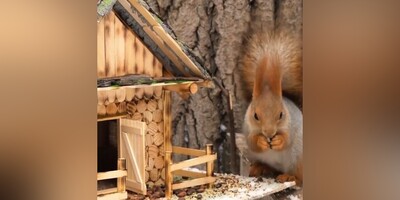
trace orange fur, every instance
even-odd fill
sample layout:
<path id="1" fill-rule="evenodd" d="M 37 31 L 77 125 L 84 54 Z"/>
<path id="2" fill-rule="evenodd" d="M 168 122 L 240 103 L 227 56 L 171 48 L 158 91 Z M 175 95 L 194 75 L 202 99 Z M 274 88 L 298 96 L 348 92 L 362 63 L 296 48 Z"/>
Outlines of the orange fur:
<path id="1" fill-rule="evenodd" d="M 248 39 L 241 62 L 240 68 L 243 80 L 245 100 L 246 98 L 250 102 L 252 92 L 255 87 L 255 81 L 259 78 L 269 79 L 272 77 L 277 77 L 272 74 L 258 73 L 258 66 L 264 66 L 266 59 L 271 65 L 275 65 L 280 69 L 276 69 L 282 74 L 281 79 L 281 91 L 287 96 L 299 104 L 301 104 L 302 94 L 302 52 L 301 39 L 297 36 L 290 35 L 282 33 L 272 33 L 264 30 L 260 30 L 252 34 Z M 260 78 L 261 74 L 266 75 Z"/>
<path id="2" fill-rule="evenodd" d="M 266 137 L 261 134 L 249 134 L 248 137 L 248 142 L 252 145 L 249 145 L 251 149 L 252 150 L 256 152 L 261 152 L 269 149 L 270 147 L 270 145 L 268 143 Z"/>
<path id="3" fill-rule="evenodd" d="M 260 162 L 256 162 L 252 164 L 251 164 L 249 172 L 249 177 L 258 177 L 262 176 L 267 177 L 273 177 L 277 174 L 280 173 L 268 165 Z"/>

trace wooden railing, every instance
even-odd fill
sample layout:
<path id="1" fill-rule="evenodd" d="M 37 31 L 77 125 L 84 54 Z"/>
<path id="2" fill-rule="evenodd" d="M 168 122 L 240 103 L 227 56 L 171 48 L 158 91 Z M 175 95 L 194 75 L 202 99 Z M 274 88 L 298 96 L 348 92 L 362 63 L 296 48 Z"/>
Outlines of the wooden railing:
<path id="1" fill-rule="evenodd" d="M 166 190 L 165 194 L 169 200 L 172 196 L 172 191 L 178 189 L 190 187 L 200 185 L 207 184 L 210 189 L 215 181 L 215 177 L 213 175 L 214 162 L 218 156 L 212 152 L 212 144 L 207 144 L 205 150 L 199 150 L 193 149 L 174 146 L 172 147 L 172 151 L 168 150 L 165 153 L 165 178 Z M 176 163 L 172 163 L 172 153 L 179 154 L 188 155 L 196 158 L 191 159 Z M 183 169 L 201 164 L 206 164 L 206 173 L 185 170 Z M 184 181 L 180 183 L 173 184 L 173 175 L 175 175 L 192 178 L 191 180 Z"/>
<path id="2" fill-rule="evenodd" d="M 105 180 L 109 179 L 113 179 L 117 178 L 117 187 L 115 188 L 111 188 L 97 191 L 97 195 L 98 195 L 97 199 L 99 200 L 104 199 L 114 199 L 116 200 L 127 199 L 126 184 L 126 178 L 127 174 L 126 165 L 126 159 L 124 158 L 119 158 L 118 161 L 118 168 L 117 170 L 104 172 L 97 173 L 97 181 Z"/>

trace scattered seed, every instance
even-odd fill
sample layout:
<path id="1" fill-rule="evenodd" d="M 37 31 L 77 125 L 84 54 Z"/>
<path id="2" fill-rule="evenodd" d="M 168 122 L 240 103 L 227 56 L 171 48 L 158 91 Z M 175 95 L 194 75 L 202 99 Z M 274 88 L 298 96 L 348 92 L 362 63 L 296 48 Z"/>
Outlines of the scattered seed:
<path id="1" fill-rule="evenodd" d="M 192 188 L 190 188 L 189 190 L 188 188 L 187 194 L 190 195 L 192 195 L 195 191 L 196 193 L 196 190 Z"/>
<path id="2" fill-rule="evenodd" d="M 196 192 L 201 193 L 202 193 L 206 190 L 204 188 L 200 188 L 196 190 Z"/>
<path id="3" fill-rule="evenodd" d="M 176 195 L 179 197 L 185 197 L 187 193 L 185 191 L 182 191 Z"/>

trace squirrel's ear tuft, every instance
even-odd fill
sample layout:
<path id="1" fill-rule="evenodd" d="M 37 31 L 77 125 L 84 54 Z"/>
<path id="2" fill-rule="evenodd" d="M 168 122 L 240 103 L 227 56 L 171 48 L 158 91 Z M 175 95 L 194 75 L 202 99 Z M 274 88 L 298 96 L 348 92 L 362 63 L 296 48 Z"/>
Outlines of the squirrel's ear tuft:
<path id="1" fill-rule="evenodd" d="M 256 70 L 255 79 L 254 83 L 253 96 L 256 97 L 261 94 L 263 90 L 267 89 L 274 94 L 278 95 L 282 95 L 281 88 L 281 78 L 280 67 L 278 66 L 277 59 L 272 57 L 268 58 L 265 55 L 261 60 Z"/>

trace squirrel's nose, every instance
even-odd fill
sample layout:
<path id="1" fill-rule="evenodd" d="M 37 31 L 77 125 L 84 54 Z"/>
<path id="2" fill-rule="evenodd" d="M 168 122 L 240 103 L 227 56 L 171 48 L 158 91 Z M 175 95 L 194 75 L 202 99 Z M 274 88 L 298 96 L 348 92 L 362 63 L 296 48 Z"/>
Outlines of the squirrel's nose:
<path id="1" fill-rule="evenodd" d="M 270 129 L 263 129 L 262 131 L 263 135 L 267 137 L 268 138 L 272 138 L 274 137 L 276 133 L 276 129 L 272 129 L 274 128 Z"/>

